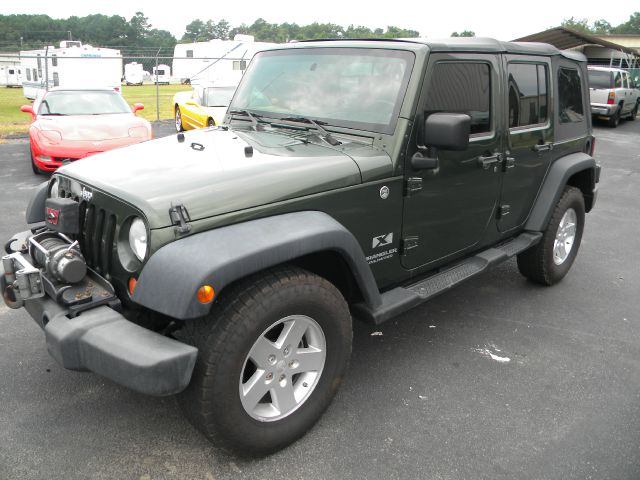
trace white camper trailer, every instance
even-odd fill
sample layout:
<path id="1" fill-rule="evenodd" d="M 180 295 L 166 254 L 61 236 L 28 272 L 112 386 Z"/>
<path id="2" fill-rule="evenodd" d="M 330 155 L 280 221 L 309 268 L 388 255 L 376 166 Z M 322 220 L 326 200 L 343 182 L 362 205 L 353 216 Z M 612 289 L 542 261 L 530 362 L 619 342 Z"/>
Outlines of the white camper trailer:
<path id="1" fill-rule="evenodd" d="M 18 87 L 22 86 L 21 69 L 19 65 L 12 65 L 8 66 L 0 66 L 0 87 L 5 87 L 9 88 L 14 87 Z"/>
<path id="2" fill-rule="evenodd" d="M 163 64 L 159 64 L 157 67 L 153 66 L 153 77 L 154 83 L 161 84 L 169 84 L 171 77 L 171 66 Z"/>
<path id="3" fill-rule="evenodd" d="M 26 98 L 35 99 L 39 93 L 53 87 L 80 88 L 111 88 L 120 91 L 122 68 L 122 57 L 119 50 L 84 45 L 78 41 L 62 41 L 59 48 L 51 46 L 41 49 L 20 52 L 23 83 L 23 91 Z"/>
<path id="4" fill-rule="evenodd" d="M 143 69 L 143 65 L 136 62 L 132 62 L 125 65 L 124 70 L 124 78 L 126 85 L 142 85 L 144 76 Z"/>
<path id="5" fill-rule="evenodd" d="M 255 42 L 253 36 L 245 35 L 236 35 L 233 40 L 222 40 L 216 39 L 206 42 L 200 42 L 181 44 L 177 44 L 174 49 L 173 76 L 184 84 L 201 84 L 213 82 L 239 83 L 245 69 L 256 52 L 270 48 L 277 44 L 262 42 Z"/>

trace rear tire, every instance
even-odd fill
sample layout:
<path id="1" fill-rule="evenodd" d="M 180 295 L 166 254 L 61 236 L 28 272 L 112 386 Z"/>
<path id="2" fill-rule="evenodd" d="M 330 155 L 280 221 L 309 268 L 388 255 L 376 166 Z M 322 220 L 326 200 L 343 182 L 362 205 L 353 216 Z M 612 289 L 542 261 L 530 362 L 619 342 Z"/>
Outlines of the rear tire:
<path id="1" fill-rule="evenodd" d="M 615 113 L 609 118 L 608 122 L 608 126 L 612 128 L 616 128 L 619 125 L 620 121 L 620 107 L 618 107 Z"/>
<path id="2" fill-rule="evenodd" d="M 224 291 L 221 300 L 213 306 L 211 313 L 202 319 L 185 322 L 185 327 L 175 335 L 198 348 L 198 357 L 190 385 L 179 397 L 179 402 L 190 422 L 216 444 L 246 455 L 263 455 L 279 450 L 304 435 L 316 422 L 330 403 L 343 378 L 351 351 L 352 331 L 351 318 L 347 304 L 336 287 L 323 278 L 297 267 L 282 267 L 253 276 Z"/>
<path id="3" fill-rule="evenodd" d="M 555 207 L 551 218 L 540 242 L 536 245 L 517 256 L 517 265 L 522 275 L 536 283 L 549 286 L 557 283 L 563 279 L 571 267 L 575 259 L 579 248 L 584 227 L 585 212 L 584 199 L 581 191 L 575 187 L 567 186 Z"/>

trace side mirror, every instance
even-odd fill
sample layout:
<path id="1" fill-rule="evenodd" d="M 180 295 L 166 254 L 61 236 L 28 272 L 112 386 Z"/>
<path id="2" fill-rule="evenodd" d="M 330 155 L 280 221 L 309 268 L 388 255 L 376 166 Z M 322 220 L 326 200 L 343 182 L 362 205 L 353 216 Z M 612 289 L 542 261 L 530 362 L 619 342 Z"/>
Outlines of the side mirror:
<path id="1" fill-rule="evenodd" d="M 36 115 L 31 105 L 24 105 L 22 106 L 21 106 L 20 110 L 25 113 L 30 113 L 33 119 Z"/>
<path id="2" fill-rule="evenodd" d="M 140 110 L 142 110 L 146 107 L 144 107 L 144 104 L 140 103 L 135 103 L 133 106 L 133 112 L 135 113 Z"/>
<path id="3" fill-rule="evenodd" d="M 456 151 L 463 151 L 468 148 L 471 119 L 469 115 L 456 113 L 434 113 L 429 116 L 424 123 L 424 130 L 420 131 L 418 137 L 418 151 L 411 157 L 411 164 L 414 169 L 419 170 L 429 169 L 435 173 L 438 171 L 439 165 L 437 154 L 437 149 Z"/>
<path id="4" fill-rule="evenodd" d="M 446 150 L 463 151 L 468 148 L 471 118 L 468 114 L 452 113 L 433 113 L 425 120 L 425 127 L 424 144 L 429 147 Z"/>

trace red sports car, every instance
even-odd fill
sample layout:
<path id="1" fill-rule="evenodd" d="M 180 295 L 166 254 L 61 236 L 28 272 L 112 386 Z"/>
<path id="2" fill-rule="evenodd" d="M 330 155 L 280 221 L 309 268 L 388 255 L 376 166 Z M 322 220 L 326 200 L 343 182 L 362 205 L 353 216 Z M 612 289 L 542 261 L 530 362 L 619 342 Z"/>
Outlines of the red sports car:
<path id="1" fill-rule="evenodd" d="M 53 172 L 66 161 L 73 161 L 97 153 L 127 145 L 142 142 L 152 138 L 152 129 L 149 121 L 136 116 L 135 112 L 144 108 L 143 104 L 136 104 L 131 108 L 119 93 L 111 89 L 90 89 L 82 90 L 58 89 L 54 88 L 37 98 L 32 105 L 21 106 L 21 111 L 32 114 L 32 121 L 29 130 L 31 153 L 31 162 L 34 173 Z"/>

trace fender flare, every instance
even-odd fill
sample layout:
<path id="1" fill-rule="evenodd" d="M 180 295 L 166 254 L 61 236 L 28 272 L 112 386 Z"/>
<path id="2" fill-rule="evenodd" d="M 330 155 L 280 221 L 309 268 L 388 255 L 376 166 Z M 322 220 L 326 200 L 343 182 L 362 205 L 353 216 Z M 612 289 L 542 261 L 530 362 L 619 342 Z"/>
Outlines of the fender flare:
<path id="1" fill-rule="evenodd" d="M 585 153 L 573 153 L 559 159 L 552 164 L 536 200 L 533 208 L 525 226 L 525 230 L 541 232 L 544 231 L 551 217 L 553 210 L 570 178 L 577 173 L 586 170 L 593 170 L 591 191 L 595 192 L 596 173 L 597 165 L 595 159 Z"/>
<path id="2" fill-rule="evenodd" d="M 46 181 L 37 186 L 30 199 L 27 207 L 25 217 L 27 224 L 39 223 L 45 221 L 45 204 L 48 194 L 48 181 Z"/>
<path id="3" fill-rule="evenodd" d="M 212 304 L 200 304 L 196 298 L 196 292 L 204 284 L 212 285 L 217 295 L 229 284 L 246 276 L 314 252 L 335 251 L 342 256 L 351 270 L 367 304 L 374 308 L 383 303 L 371 270 L 355 237 L 341 224 L 327 214 L 319 211 L 302 211 L 243 222 L 197 234 L 177 240 L 162 247 L 149 258 L 140 275 L 132 299 L 138 304 L 177 319 L 187 319 L 201 317 L 209 312 Z"/>

